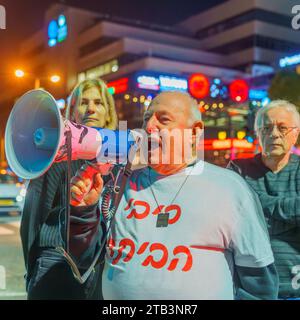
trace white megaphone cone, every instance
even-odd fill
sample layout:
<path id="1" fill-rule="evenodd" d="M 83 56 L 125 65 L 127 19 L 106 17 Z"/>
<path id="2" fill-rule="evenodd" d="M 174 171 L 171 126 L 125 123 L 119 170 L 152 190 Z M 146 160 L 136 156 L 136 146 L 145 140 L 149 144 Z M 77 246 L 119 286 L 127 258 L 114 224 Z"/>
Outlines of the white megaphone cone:
<path id="1" fill-rule="evenodd" d="M 71 135 L 72 149 L 72 160 L 82 159 L 91 160 L 96 158 L 98 162 L 111 163 L 121 163 L 127 161 L 128 151 L 132 145 L 138 147 L 138 143 L 141 139 L 141 134 L 135 131 L 115 131 L 107 129 L 86 127 L 63 119 L 53 96 L 44 90 L 39 89 L 27 92 L 16 102 L 10 115 L 7 124 L 5 134 L 5 150 L 8 163 L 12 170 L 19 176 L 25 179 L 33 179 L 39 177 L 49 169 L 53 162 L 58 162 L 67 160 L 67 151 L 66 136 L 69 131 Z"/>

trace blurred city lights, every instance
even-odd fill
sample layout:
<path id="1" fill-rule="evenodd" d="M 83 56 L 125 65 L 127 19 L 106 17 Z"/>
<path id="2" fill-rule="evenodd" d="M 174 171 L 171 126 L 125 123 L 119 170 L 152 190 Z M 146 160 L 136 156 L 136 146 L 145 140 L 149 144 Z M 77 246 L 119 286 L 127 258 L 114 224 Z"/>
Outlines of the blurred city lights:
<path id="1" fill-rule="evenodd" d="M 225 131 L 222 131 L 218 132 L 218 139 L 221 140 L 225 140 L 227 137 L 227 132 Z"/>
<path id="2" fill-rule="evenodd" d="M 263 107 L 270 103 L 271 102 L 270 98 L 266 97 L 261 101 L 261 103 Z"/>
<path id="3" fill-rule="evenodd" d="M 57 105 L 59 109 L 64 109 L 66 104 L 64 99 L 58 99 L 60 100 L 56 100 Z"/>
<path id="4" fill-rule="evenodd" d="M 64 15 L 60 15 L 58 18 L 58 25 L 61 27 L 65 25 L 66 23 L 66 17 Z"/>
<path id="5" fill-rule="evenodd" d="M 244 131 L 238 131 L 237 134 L 237 138 L 240 140 L 244 139 L 246 135 L 246 132 Z"/>

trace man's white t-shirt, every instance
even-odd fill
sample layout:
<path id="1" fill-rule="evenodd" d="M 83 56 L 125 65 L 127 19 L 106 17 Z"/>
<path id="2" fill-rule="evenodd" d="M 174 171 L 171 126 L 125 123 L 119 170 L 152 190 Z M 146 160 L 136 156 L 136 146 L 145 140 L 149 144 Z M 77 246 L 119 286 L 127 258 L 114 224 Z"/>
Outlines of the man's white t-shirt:
<path id="1" fill-rule="evenodd" d="M 105 265 L 102 280 L 104 299 L 234 299 L 234 265 L 249 267 L 264 267 L 274 262 L 273 256 L 262 210 L 259 202 L 242 178 L 232 171 L 220 168 L 199 160 L 194 166 L 190 166 L 171 176 L 160 175 L 150 168 L 145 168 L 133 172 L 127 184 L 112 226 L 106 251 Z M 156 227 L 157 215 L 162 211 L 169 213 L 168 227 Z M 156 202 L 150 188 L 150 182 L 157 201 Z M 178 191 L 177 197 L 172 201 Z"/>

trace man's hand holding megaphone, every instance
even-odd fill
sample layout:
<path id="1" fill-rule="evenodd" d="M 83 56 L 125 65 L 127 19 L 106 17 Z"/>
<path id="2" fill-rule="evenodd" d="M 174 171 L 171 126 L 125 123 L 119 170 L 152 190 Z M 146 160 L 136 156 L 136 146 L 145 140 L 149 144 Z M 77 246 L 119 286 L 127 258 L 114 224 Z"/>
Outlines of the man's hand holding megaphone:
<path id="1" fill-rule="evenodd" d="M 99 200 L 103 187 L 103 183 L 102 174 L 105 174 L 111 165 L 109 164 L 102 164 L 97 167 L 85 164 L 77 172 L 75 176 L 71 179 L 70 186 L 71 195 L 70 202 L 71 206 L 88 206 L 95 205 Z"/>

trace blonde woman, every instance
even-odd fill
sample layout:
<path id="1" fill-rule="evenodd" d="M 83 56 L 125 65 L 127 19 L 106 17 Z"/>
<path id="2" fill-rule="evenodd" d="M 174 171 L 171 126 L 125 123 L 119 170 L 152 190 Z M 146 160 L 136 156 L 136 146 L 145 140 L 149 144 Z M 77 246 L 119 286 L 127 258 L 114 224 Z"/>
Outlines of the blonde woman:
<path id="1" fill-rule="evenodd" d="M 21 224 L 21 235 L 26 271 L 26 288 L 29 299 L 101 299 L 101 265 L 97 266 L 87 281 L 82 285 L 75 279 L 69 266 L 62 255 L 55 248 L 64 246 L 61 231 L 64 221 L 66 196 L 66 163 L 56 163 L 41 177 L 30 181 L 26 197 Z M 72 91 L 66 113 L 66 118 L 80 124 L 111 129 L 117 129 L 117 116 L 113 99 L 103 80 L 87 80 L 78 84 Z M 94 230 L 86 230 L 83 236 L 77 238 L 70 244 L 70 248 L 76 248 L 77 253 L 84 256 L 84 243 Z M 70 223 L 75 225 L 75 229 L 81 230 L 81 219 L 80 212 L 70 217 Z M 76 172 L 82 165 L 83 161 L 79 160 L 72 162 L 70 175 L 74 176 Z M 91 261 L 83 258 L 78 264 L 81 273 L 85 272 Z M 90 218 L 92 223 L 95 218 Z"/>

